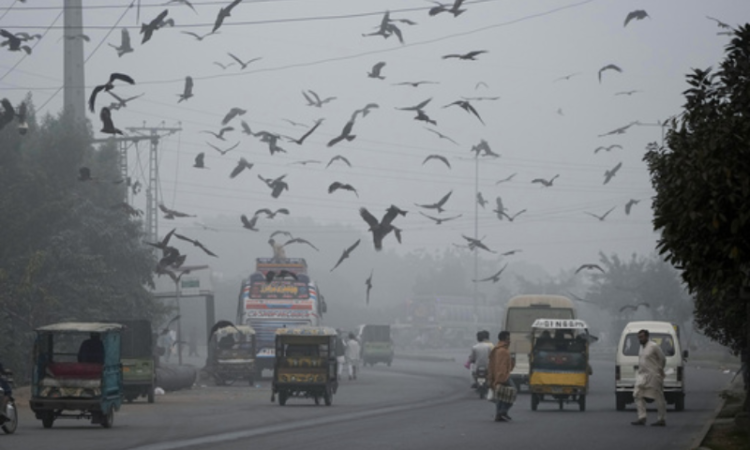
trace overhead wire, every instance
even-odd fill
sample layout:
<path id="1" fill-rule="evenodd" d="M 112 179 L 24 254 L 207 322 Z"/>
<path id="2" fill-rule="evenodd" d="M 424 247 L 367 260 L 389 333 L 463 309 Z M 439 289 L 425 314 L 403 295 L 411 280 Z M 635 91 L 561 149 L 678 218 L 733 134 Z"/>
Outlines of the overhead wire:
<path id="1" fill-rule="evenodd" d="M 61 11 L 52 22 L 45 30 L 42 35 L 42 37 L 36 40 L 31 47 L 32 52 L 41 41 L 49 32 L 54 24 L 62 17 L 64 11 Z M 0 77 L 0 81 L 4 80 L 7 76 L 15 70 L 26 58 L 30 54 L 24 53 L 22 57 L 10 68 L 7 71 L 7 72 Z"/>

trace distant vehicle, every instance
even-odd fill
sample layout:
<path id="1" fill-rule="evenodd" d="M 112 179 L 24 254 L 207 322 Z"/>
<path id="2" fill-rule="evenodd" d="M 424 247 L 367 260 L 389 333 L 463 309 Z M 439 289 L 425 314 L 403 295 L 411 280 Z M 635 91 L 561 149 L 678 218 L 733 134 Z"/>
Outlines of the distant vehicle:
<path id="1" fill-rule="evenodd" d="M 510 299 L 507 304 L 504 325 L 504 330 L 509 331 L 511 335 L 510 352 L 515 361 L 515 367 L 511 373 L 511 379 L 520 391 L 522 385 L 529 385 L 529 355 L 531 351 L 531 345 L 530 336 L 533 323 L 539 318 L 556 319 L 576 319 L 576 310 L 572 301 L 566 297 L 557 295 L 520 295 Z"/>
<path id="2" fill-rule="evenodd" d="M 364 365 L 373 365 L 380 362 L 385 363 L 390 367 L 392 363 L 394 354 L 394 344 L 391 335 L 391 329 L 390 325 L 377 325 L 367 324 L 360 327 L 358 339 L 361 344 L 361 357 Z"/>
<path id="3" fill-rule="evenodd" d="M 619 412 L 625 409 L 626 405 L 634 402 L 633 395 L 637 368 L 639 360 L 638 356 L 640 345 L 637 335 L 639 330 L 644 329 L 649 331 L 649 338 L 660 346 L 666 358 L 664 386 L 664 393 L 667 404 L 674 405 L 676 411 L 684 411 L 685 403 L 685 365 L 688 355 L 688 350 L 682 350 L 681 346 L 678 326 L 668 322 L 648 321 L 629 322 L 623 330 L 620 338 L 616 356 L 615 381 L 616 408 Z"/>
<path id="4" fill-rule="evenodd" d="M 146 397 L 149 403 L 154 403 L 155 399 L 154 391 L 156 386 L 156 359 L 154 355 L 154 347 L 152 327 L 150 320 L 119 320 L 120 324 L 124 325 L 121 336 L 121 358 L 123 377 L 123 394 L 126 401 L 131 402 L 141 396 Z"/>
<path id="5" fill-rule="evenodd" d="M 238 380 L 247 380 L 250 386 L 254 386 L 256 373 L 255 366 L 255 331 L 247 325 L 228 325 L 217 329 L 209 338 L 207 365 L 212 374 L 216 385 L 222 385 L 231 384 Z"/>
<path id="6" fill-rule="evenodd" d="M 237 324 L 249 325 L 256 332 L 256 358 L 255 363 L 256 377 L 260 378 L 264 369 L 274 370 L 275 346 L 275 333 L 278 328 L 294 328 L 304 326 L 319 326 L 323 315 L 326 311 L 326 304 L 316 285 L 307 274 L 307 264 L 303 258 L 287 258 L 279 260 L 272 258 L 256 258 L 256 271 L 243 281 L 238 300 Z M 295 274 L 297 279 L 276 277 L 270 283 L 266 281 L 266 276 L 270 270 L 277 274 L 283 270 Z"/>

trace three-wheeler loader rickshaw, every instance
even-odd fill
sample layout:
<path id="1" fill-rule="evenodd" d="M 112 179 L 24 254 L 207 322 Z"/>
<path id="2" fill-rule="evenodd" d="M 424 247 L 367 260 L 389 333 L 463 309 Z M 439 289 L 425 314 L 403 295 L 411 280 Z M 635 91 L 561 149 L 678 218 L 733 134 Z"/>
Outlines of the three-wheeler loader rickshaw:
<path id="1" fill-rule="evenodd" d="M 231 384 L 238 380 L 247 380 L 250 386 L 255 386 L 256 372 L 255 362 L 256 352 L 255 329 L 245 325 L 234 325 L 227 321 L 219 321 L 214 327 L 209 337 L 207 366 L 214 379 L 216 385 L 222 385 Z"/>
<path id="2" fill-rule="evenodd" d="M 97 424 L 109 429 L 114 423 L 114 412 L 120 408 L 122 401 L 122 373 L 120 355 L 122 325 L 113 323 L 79 322 L 68 322 L 49 325 L 37 328 L 34 346 L 30 407 L 45 428 L 51 428 L 58 418 L 90 419 L 92 424 Z"/>
<path id="3" fill-rule="evenodd" d="M 591 373 L 589 362 L 589 343 L 597 339 L 588 334 L 588 327 L 584 321 L 569 319 L 551 319 L 539 318 L 533 323 L 531 333 L 531 352 L 529 356 L 530 369 L 529 380 L 529 387 L 531 394 L 531 410 L 536 411 L 540 402 L 549 401 L 558 403 L 559 409 L 563 409 L 565 403 L 577 403 L 581 412 L 585 411 L 589 377 Z"/>
<path id="4" fill-rule="evenodd" d="M 313 398 L 317 406 L 322 398 L 326 406 L 330 406 L 334 395 L 338 388 L 336 351 L 337 333 L 335 329 L 328 327 L 307 327 L 281 328 L 276 330 L 275 341 L 275 358 L 271 401 L 275 400 L 276 394 L 280 405 L 286 405 L 288 398 Z"/>
<path id="5" fill-rule="evenodd" d="M 121 358 L 123 377 L 123 395 L 126 401 L 131 402 L 142 396 L 147 398 L 148 403 L 154 403 L 155 397 L 157 359 L 154 354 L 154 344 L 153 333 L 150 320 L 126 320 L 118 322 L 124 325 L 121 335 Z"/>

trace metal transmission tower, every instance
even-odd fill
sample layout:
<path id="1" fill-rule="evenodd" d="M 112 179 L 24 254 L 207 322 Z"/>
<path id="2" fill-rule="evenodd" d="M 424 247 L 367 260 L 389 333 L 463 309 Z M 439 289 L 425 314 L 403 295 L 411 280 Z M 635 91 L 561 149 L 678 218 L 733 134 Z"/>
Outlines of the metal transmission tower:
<path id="1" fill-rule="evenodd" d="M 85 120 L 86 99 L 85 92 L 85 82 L 83 48 L 84 40 L 80 37 L 84 34 L 83 27 L 82 0 L 64 0 L 64 112 L 71 115 L 76 123 L 83 124 Z"/>

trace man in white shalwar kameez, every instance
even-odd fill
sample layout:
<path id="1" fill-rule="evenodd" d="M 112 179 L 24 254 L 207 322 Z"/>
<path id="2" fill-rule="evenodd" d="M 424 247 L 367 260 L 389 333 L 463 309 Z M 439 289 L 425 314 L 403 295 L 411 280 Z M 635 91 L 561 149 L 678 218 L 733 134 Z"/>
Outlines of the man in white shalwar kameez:
<path id="1" fill-rule="evenodd" d="M 664 375 L 664 369 L 666 362 L 666 358 L 659 345 L 649 339 L 649 332 L 645 330 L 639 330 L 638 337 L 641 347 L 639 351 L 639 362 L 635 385 L 633 394 L 638 416 L 637 420 L 631 423 L 635 425 L 646 425 L 647 415 L 645 399 L 649 398 L 655 401 L 658 413 L 657 421 L 650 425 L 655 426 L 665 426 L 666 403 L 663 390 Z"/>

